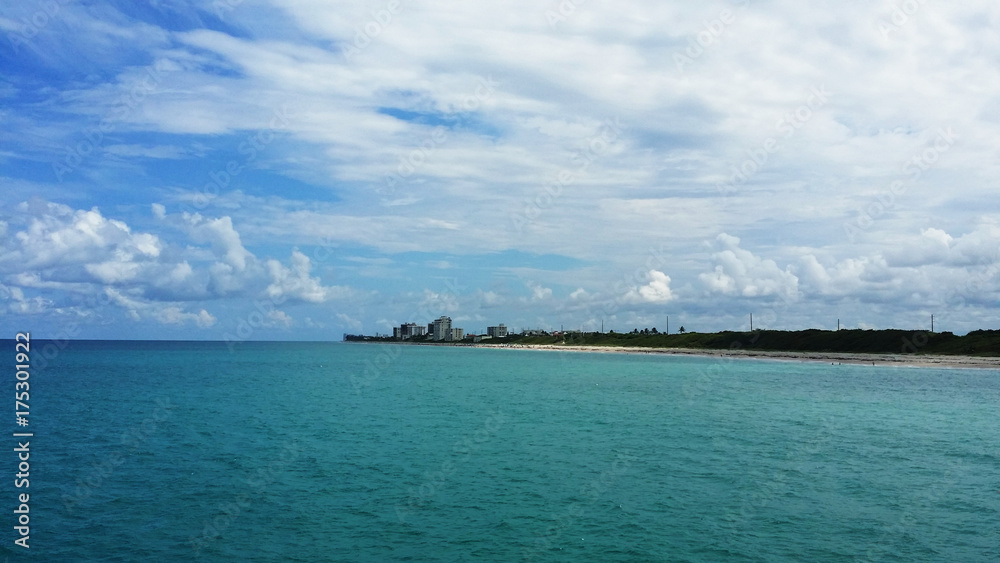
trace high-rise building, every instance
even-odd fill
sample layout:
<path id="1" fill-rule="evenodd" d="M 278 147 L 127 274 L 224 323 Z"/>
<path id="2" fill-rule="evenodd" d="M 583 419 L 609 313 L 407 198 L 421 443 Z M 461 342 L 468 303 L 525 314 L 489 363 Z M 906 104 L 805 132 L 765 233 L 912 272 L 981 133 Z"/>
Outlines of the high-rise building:
<path id="1" fill-rule="evenodd" d="M 417 325 L 416 323 L 407 323 L 394 328 L 394 338 L 398 340 L 406 340 L 424 335 L 425 331 L 425 327 L 421 325 Z"/>
<path id="2" fill-rule="evenodd" d="M 487 327 L 487 335 L 496 338 L 504 338 L 508 336 L 507 328 L 504 324 L 500 324 L 497 326 Z"/>
<path id="3" fill-rule="evenodd" d="M 436 319 L 433 323 L 433 339 L 436 341 L 443 341 L 447 339 L 449 334 L 448 330 L 451 330 L 451 317 L 443 316 Z"/>

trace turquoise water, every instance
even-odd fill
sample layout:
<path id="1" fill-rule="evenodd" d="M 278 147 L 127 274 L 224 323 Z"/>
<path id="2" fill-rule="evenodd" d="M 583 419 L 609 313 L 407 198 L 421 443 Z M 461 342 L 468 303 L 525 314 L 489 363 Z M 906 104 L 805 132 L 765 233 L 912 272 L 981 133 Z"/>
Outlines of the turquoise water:
<path id="1" fill-rule="evenodd" d="M 3 490 L 9 525 L 5 551 L 10 560 L 71 561 L 474 561 L 997 561 L 1000 542 L 1000 373 L 993 370 L 952 370 L 848 366 L 770 361 L 356 344 L 243 343 L 231 351 L 222 343 L 74 342 L 57 351 L 31 375 L 31 549 L 13 546 L 15 453 L 0 459 L 9 475 Z"/>

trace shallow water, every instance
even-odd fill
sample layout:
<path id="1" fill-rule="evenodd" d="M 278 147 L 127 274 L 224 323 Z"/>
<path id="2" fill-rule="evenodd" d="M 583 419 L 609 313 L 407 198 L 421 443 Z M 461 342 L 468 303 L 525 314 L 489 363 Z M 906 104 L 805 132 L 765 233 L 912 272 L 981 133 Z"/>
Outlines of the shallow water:
<path id="1" fill-rule="evenodd" d="M 916 369 L 690 357 L 326 343 L 243 343 L 231 351 L 223 343 L 73 342 L 32 374 L 31 549 L 5 548 L 18 560 L 39 560 L 468 561 L 987 561 L 999 558 L 1000 371 Z M 17 492 L 9 478 L 3 493 L 13 507 Z M 11 453 L 6 462 L 12 477 L 17 463 Z"/>

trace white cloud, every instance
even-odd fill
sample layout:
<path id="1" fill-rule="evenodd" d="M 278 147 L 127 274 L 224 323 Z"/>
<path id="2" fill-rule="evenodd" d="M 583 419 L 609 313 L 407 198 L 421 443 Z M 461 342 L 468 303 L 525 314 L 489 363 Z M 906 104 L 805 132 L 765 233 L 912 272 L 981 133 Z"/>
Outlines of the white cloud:
<path id="1" fill-rule="evenodd" d="M 64 205 L 36 200 L 19 204 L 16 209 L 28 223 L 10 237 L 0 249 L 0 267 L 9 271 L 15 269 L 42 269 L 102 261 L 127 262 L 153 260 L 159 256 L 162 244 L 157 236 L 146 233 L 133 233 L 124 222 L 105 218 L 96 206 L 89 210 L 74 210 Z"/>
<path id="2" fill-rule="evenodd" d="M 238 272 L 242 271 L 246 268 L 247 262 L 253 255 L 243 247 L 239 233 L 234 229 L 231 218 L 227 216 L 218 218 L 206 218 L 197 213 L 191 214 L 185 212 L 182 217 L 187 227 L 188 234 L 194 242 L 210 244 L 213 251 L 221 260 Z"/>
<path id="3" fill-rule="evenodd" d="M 407 3 L 360 52 L 348 59 L 342 50 L 380 7 L 313 0 L 243 3 L 225 15 L 240 34 L 208 28 L 178 32 L 154 11 L 143 22 L 113 8 L 95 11 L 64 3 L 60 34 L 41 33 L 21 52 L 45 78 L 121 69 L 105 82 L 22 82 L 17 72 L 2 86 L 4 131 L 19 141 L 0 154 L 8 176 L 36 177 L 17 162 L 62 162 L 96 121 L 112 115 L 115 131 L 60 183 L 4 177 L 7 194 L 37 193 L 75 206 L 30 201 L 0 223 L 0 279 L 29 299 L 51 299 L 55 308 L 109 287 L 141 299 L 194 311 L 206 302 L 275 296 L 316 304 L 348 294 L 315 274 L 361 246 L 386 262 L 357 281 L 384 297 L 363 315 L 392 320 L 422 298 L 450 312 L 472 305 L 531 309 L 530 325 L 540 316 L 598 316 L 584 305 L 604 299 L 640 317 L 669 301 L 721 318 L 732 299 L 800 300 L 801 320 L 815 313 L 815 303 L 879 302 L 886 325 L 893 313 L 961 296 L 994 318 L 999 207 L 994 193 L 1000 177 L 993 141 L 1000 135 L 999 73 L 1000 42 L 989 23 L 1000 20 L 1000 5 L 983 1 L 925 4 L 906 23 L 883 36 L 893 3 L 848 3 L 833 11 L 791 0 L 710 6 L 680 2 L 579 3 L 566 20 L 550 26 L 544 12 L 554 7 L 522 0 L 500 3 Z M 496 252 L 572 257 L 587 265 L 528 276 L 530 295 L 519 299 L 515 290 L 413 298 L 413 288 L 429 286 L 425 266 L 487 271 Z M 243 171 L 205 204 L 205 156 L 234 154 Z M 680 70 L 673 60 L 724 7 L 735 15 L 716 40 Z M 926 153 L 942 127 L 955 130 L 957 143 L 916 175 L 911 160 Z M 319 267 L 319 257 L 272 260 L 258 249 L 317 246 L 321 240 L 331 262 Z M 863 210 L 883 209 L 850 246 L 841 228 Z M 149 71 L 139 60 L 153 61 L 164 77 L 140 100 L 129 97 Z M 135 211 L 143 197 L 164 198 L 150 205 L 153 226 Z M 197 203 L 202 215 L 166 213 L 177 202 Z M 204 15 L 178 3 L 171 18 L 196 20 Z M 8 24 L 36 9 L 11 2 Z M 755 170 L 724 193 L 720 188 L 745 166 Z M 405 165 L 407 175 L 390 191 L 384 179 Z M 646 258 L 654 247 L 665 247 L 669 262 Z M 709 265 L 698 243 L 715 238 Z M 809 101 L 826 84 L 829 99 L 818 105 Z M 163 133 L 187 135 L 157 146 Z M 0 195 L 7 210 L 17 203 L 14 195 Z M 240 145 L 261 133 L 269 142 Z M 176 165 L 168 183 L 159 169 Z M 622 124 L 611 136 L 608 121 Z"/>
<path id="4" fill-rule="evenodd" d="M 952 308 L 969 303 L 995 303 L 1000 290 L 1000 231 L 993 223 L 985 223 L 962 235 L 953 236 L 942 229 L 926 227 L 919 234 L 894 238 L 885 253 L 876 252 L 871 255 L 834 261 L 828 258 L 821 259 L 814 254 L 803 255 L 796 270 L 802 283 L 801 288 L 806 297 L 860 300 L 864 302 L 894 305 Z"/>
<path id="5" fill-rule="evenodd" d="M 287 299 L 298 300 L 314 303 L 322 303 L 326 301 L 345 297 L 351 294 L 347 288 L 334 286 L 323 286 L 319 278 L 310 276 L 311 262 L 309 258 L 297 250 L 293 250 L 290 260 L 290 267 L 285 266 L 276 260 L 268 260 L 266 265 L 271 281 L 265 291 L 266 295 L 276 303 L 280 303 Z"/>
<path id="6" fill-rule="evenodd" d="M 483 306 L 492 307 L 502 304 L 504 301 L 502 297 L 498 293 L 494 291 L 486 291 L 484 292 L 480 290 L 480 300 Z"/>
<path id="7" fill-rule="evenodd" d="M 155 319 L 164 324 L 183 324 L 187 322 L 193 322 L 200 327 L 205 328 L 210 327 L 216 323 L 217 319 L 204 309 L 202 309 L 196 313 L 185 312 L 178 307 L 174 306 L 153 309 L 152 315 Z"/>
<path id="8" fill-rule="evenodd" d="M 990 222 L 977 225 L 972 231 L 956 237 L 938 228 L 922 229 L 919 238 L 911 235 L 896 238 L 893 245 L 886 251 L 887 261 L 893 266 L 920 266 L 934 264 L 944 264 L 952 266 L 974 265 L 995 262 L 1000 259 L 1000 226 Z"/>
<path id="9" fill-rule="evenodd" d="M 541 285 L 535 282 L 530 282 L 530 281 L 525 284 L 532 292 L 531 300 L 536 301 L 540 301 L 550 299 L 553 294 L 552 290 Z"/>
<path id="10" fill-rule="evenodd" d="M 0 237 L 0 273 L 9 285 L 3 285 L 7 309 L 18 314 L 38 314 L 48 311 L 79 310 L 79 300 L 94 304 L 102 300 L 124 310 L 131 320 L 150 320 L 165 325 L 192 324 L 206 329 L 215 325 L 218 319 L 205 309 L 198 309 L 185 302 L 231 296 L 248 298 L 264 295 L 274 299 L 319 303 L 352 295 L 350 288 L 324 285 L 318 277 L 310 276 L 311 260 L 299 251 L 292 251 L 289 267 L 274 259 L 260 261 L 244 247 L 230 217 L 208 218 L 196 215 L 169 216 L 162 205 L 152 205 L 153 215 L 190 237 L 172 246 L 154 234 L 133 232 L 125 222 L 104 217 L 98 209 L 74 210 L 64 205 L 35 200 L 20 205 L 20 221 Z M 69 308 L 65 309 L 43 295 L 25 296 L 24 288 L 39 292 L 58 292 Z M 276 325 L 290 326 L 292 318 L 282 311 L 274 311 L 270 320 Z M 199 248 L 185 243 L 206 244 L 211 248 L 208 263 Z"/>
<path id="11" fill-rule="evenodd" d="M 428 289 L 424 289 L 422 298 L 420 304 L 420 311 L 429 311 L 432 315 L 439 311 L 443 314 L 446 313 L 454 313 L 460 310 L 458 295 L 453 292 L 435 292 Z"/>
<path id="12" fill-rule="evenodd" d="M 268 313 L 268 320 L 275 324 L 288 328 L 293 324 L 293 319 L 286 312 L 276 309 L 274 309 Z"/>
<path id="13" fill-rule="evenodd" d="M 649 270 L 648 275 L 649 284 L 632 288 L 622 299 L 627 303 L 641 303 L 664 304 L 672 301 L 677 298 L 673 293 L 670 287 L 671 278 L 662 272 L 655 270 Z"/>
<path id="14" fill-rule="evenodd" d="M 798 292 L 798 279 L 789 268 L 782 270 L 773 260 L 761 258 L 740 247 L 740 239 L 724 233 L 717 236 L 716 242 L 723 249 L 711 255 L 716 264 L 712 272 L 699 274 L 699 279 L 709 289 L 710 293 L 752 298 L 757 297 L 779 297 L 785 299 L 794 299 Z"/>
<path id="15" fill-rule="evenodd" d="M 361 331 L 363 328 L 363 322 L 360 320 L 344 313 L 337 313 L 336 316 L 338 320 L 340 320 L 343 325 L 352 330 L 357 331 Z"/>
<path id="16" fill-rule="evenodd" d="M 180 307 L 175 305 L 155 302 L 147 300 L 137 295 L 130 295 L 123 291 L 111 288 L 106 288 L 105 293 L 111 301 L 123 308 L 128 316 L 135 321 L 150 319 L 165 325 L 182 325 L 190 322 L 202 328 L 212 327 L 218 320 L 204 309 L 194 312 L 185 311 Z"/>
<path id="17" fill-rule="evenodd" d="M 0 284 L 0 310 L 4 310 L 11 315 L 36 315 L 49 311 L 53 305 L 52 301 L 41 297 L 26 297 L 22 289 L 18 287 L 10 287 Z"/>

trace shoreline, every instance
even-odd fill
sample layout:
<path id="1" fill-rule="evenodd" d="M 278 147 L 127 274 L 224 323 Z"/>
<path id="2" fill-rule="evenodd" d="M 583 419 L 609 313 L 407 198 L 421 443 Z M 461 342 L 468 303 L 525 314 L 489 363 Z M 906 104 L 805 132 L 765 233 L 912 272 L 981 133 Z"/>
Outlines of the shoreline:
<path id="1" fill-rule="evenodd" d="M 468 347 L 522 350 L 562 351 L 593 353 L 657 354 L 742 359 L 765 359 L 832 363 L 839 364 L 914 367 L 965 368 L 992 369 L 1000 370 L 1000 357 L 933 355 L 919 355 L 835 352 L 791 352 L 779 351 L 676 348 L 646 348 L 615 346 L 559 345 L 545 344 L 488 344 L 476 343 Z"/>

